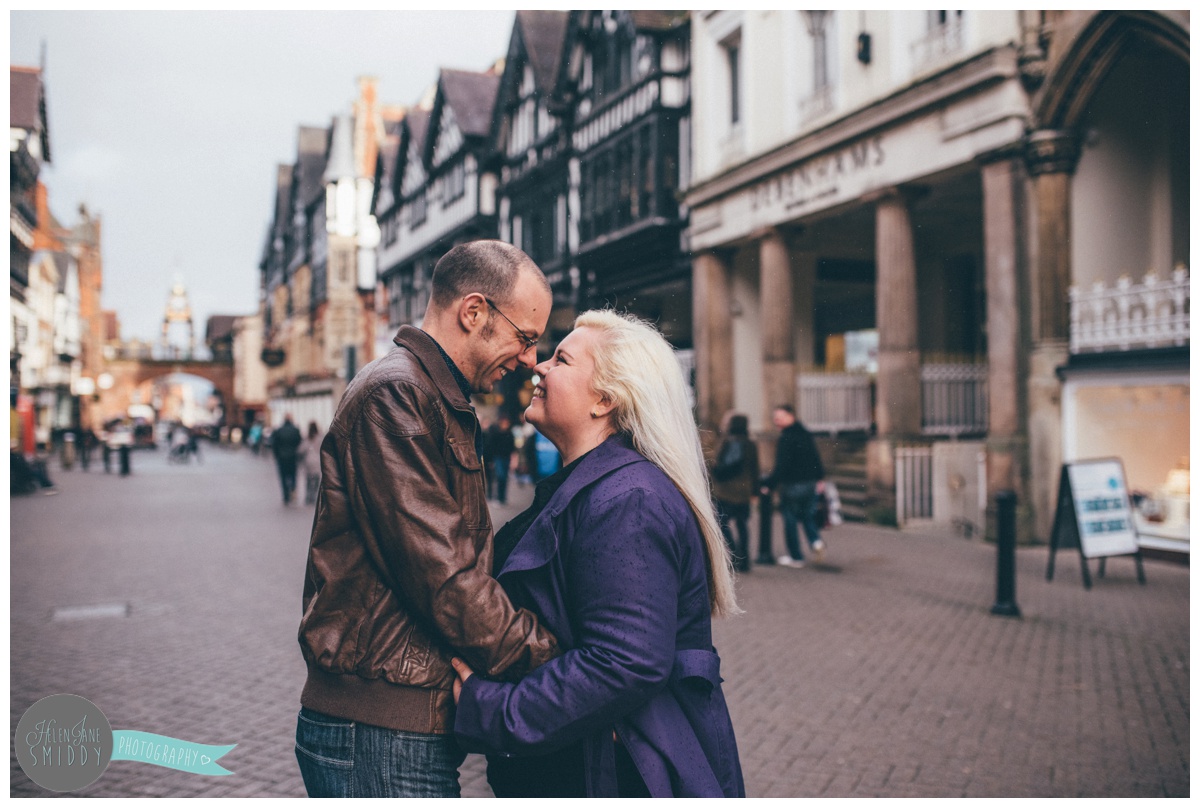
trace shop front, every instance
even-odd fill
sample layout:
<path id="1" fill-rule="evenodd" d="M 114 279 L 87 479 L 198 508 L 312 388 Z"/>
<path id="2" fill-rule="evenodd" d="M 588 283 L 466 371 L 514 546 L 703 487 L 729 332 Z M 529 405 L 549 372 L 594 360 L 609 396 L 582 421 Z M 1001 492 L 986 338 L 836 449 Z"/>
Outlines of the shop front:
<path id="1" fill-rule="evenodd" d="M 1179 553 L 1190 553 L 1190 392 L 1187 365 L 1155 371 L 1145 368 L 1110 368 L 1096 371 L 1070 370 L 1064 374 L 1064 462 L 1114 457 L 1121 461 L 1133 507 L 1140 546 Z"/>
<path id="2" fill-rule="evenodd" d="M 701 423 L 712 430 L 729 408 L 748 414 L 753 430 L 768 431 L 772 407 L 790 402 L 810 429 L 839 437 L 857 434 L 866 445 L 868 494 L 877 509 L 894 509 L 896 449 L 956 437 L 989 438 L 988 487 L 1020 488 L 1024 479 L 1023 430 L 1015 391 L 1020 387 L 1022 272 L 1025 266 L 1022 218 L 1024 110 L 1015 52 L 999 47 L 699 185 L 690 192 L 698 410 Z"/>

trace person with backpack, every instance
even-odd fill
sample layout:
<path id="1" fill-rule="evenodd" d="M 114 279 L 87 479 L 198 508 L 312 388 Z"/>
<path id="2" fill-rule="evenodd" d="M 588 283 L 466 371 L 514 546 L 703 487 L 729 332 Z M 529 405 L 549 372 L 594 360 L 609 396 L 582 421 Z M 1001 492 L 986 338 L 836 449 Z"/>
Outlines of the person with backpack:
<path id="1" fill-rule="evenodd" d="M 748 435 L 748 416 L 731 411 L 725 415 L 724 437 L 711 470 L 713 496 L 717 509 L 720 527 L 731 552 L 735 570 L 739 572 L 750 571 L 748 521 L 750 514 L 750 507 L 760 475 L 757 447 Z M 736 524 L 737 538 L 735 542 L 730 522 Z"/>

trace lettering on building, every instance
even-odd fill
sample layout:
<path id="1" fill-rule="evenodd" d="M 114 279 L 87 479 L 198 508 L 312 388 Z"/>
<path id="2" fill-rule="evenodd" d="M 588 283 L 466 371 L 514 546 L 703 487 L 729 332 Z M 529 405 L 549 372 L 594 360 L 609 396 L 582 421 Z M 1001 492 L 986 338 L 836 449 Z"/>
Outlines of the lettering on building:
<path id="1" fill-rule="evenodd" d="M 804 161 L 759 183 L 750 190 L 751 211 L 781 205 L 787 210 L 807 206 L 817 201 L 838 195 L 840 181 L 849 176 L 883 164 L 885 157 L 881 136 L 874 136 Z"/>

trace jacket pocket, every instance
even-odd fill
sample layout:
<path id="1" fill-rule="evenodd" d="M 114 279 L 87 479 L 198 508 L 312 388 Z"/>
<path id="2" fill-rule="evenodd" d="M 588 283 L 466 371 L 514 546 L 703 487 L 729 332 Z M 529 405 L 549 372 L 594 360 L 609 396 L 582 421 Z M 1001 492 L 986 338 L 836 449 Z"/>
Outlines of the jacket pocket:
<path id="1" fill-rule="evenodd" d="M 487 507 L 484 471 L 481 462 L 468 438 L 451 433 L 447 435 L 447 441 L 449 468 L 454 495 L 461 508 L 467 527 L 473 529 L 490 528 L 490 518 Z"/>

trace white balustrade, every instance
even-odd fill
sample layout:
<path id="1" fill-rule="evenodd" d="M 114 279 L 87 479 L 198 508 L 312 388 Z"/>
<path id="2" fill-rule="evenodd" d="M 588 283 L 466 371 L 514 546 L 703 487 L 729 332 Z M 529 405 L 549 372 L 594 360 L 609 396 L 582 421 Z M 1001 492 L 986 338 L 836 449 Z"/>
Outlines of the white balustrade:
<path id="1" fill-rule="evenodd" d="M 911 45 L 914 66 L 918 69 L 924 69 L 943 61 L 963 50 L 965 39 L 963 21 L 961 17 L 955 16 L 946 20 L 943 24 L 933 27 L 924 35 Z"/>
<path id="2" fill-rule="evenodd" d="M 1190 271 L 1180 264 L 1168 280 L 1160 279 L 1155 272 L 1148 273 L 1140 283 L 1135 283 L 1127 276 L 1122 276 L 1113 287 L 1097 280 L 1089 289 L 1072 286 L 1069 291 L 1071 313 L 1070 352 L 1077 353 L 1177 346 L 1190 343 Z"/>
<path id="3" fill-rule="evenodd" d="M 799 418 L 811 432 L 869 431 L 873 418 L 871 375 L 859 373 L 803 373 L 797 377 L 797 389 L 799 405 Z"/>

